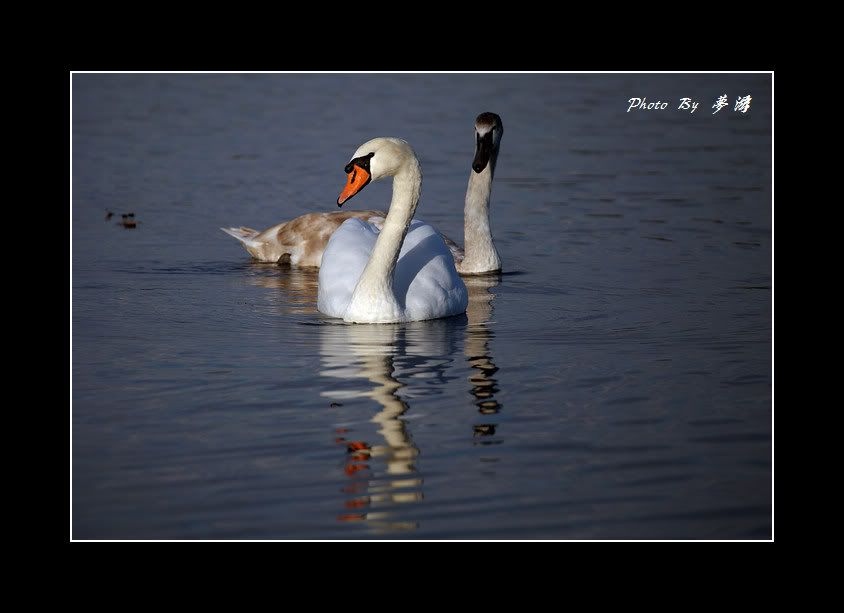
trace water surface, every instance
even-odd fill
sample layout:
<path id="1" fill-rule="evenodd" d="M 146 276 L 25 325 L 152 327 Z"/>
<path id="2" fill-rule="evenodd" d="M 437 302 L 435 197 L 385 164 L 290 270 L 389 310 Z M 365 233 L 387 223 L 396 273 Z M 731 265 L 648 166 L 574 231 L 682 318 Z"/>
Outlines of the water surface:
<path id="1" fill-rule="evenodd" d="M 371 538 L 464 539 L 771 538 L 771 87 L 768 75 L 80 75 L 73 76 L 72 327 L 72 526 L 74 539 L 367 539 Z M 421 158 L 424 180 L 418 216 L 462 243 L 462 205 L 473 153 L 473 118 L 483 110 L 501 114 L 505 129 L 492 197 L 492 226 L 505 273 L 471 280 L 467 315 L 437 321 L 385 326 L 349 326 L 316 312 L 316 273 L 254 262 L 219 226 L 242 225 L 262 228 L 307 212 L 332 209 L 345 179 L 342 168 L 359 144 L 377 135 L 407 138 Z M 632 96 L 675 101 L 686 95 L 702 102 L 698 111 L 625 112 Z M 372 183 L 350 206 L 375 209 L 389 203 L 390 184 Z M 748 114 L 708 108 L 722 94 L 754 96 Z M 131 211 L 138 224 L 130 230 L 115 224 Z"/>

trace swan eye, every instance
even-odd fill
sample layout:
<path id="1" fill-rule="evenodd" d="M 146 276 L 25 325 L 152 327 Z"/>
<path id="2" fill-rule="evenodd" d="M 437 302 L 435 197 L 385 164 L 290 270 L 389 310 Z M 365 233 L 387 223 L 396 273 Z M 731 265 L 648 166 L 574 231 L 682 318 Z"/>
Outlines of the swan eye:
<path id="1" fill-rule="evenodd" d="M 359 165 L 369 173 L 369 167 L 370 159 L 375 155 L 374 152 L 367 155 L 352 159 L 345 167 L 344 170 L 347 174 L 351 172 L 355 165 Z"/>

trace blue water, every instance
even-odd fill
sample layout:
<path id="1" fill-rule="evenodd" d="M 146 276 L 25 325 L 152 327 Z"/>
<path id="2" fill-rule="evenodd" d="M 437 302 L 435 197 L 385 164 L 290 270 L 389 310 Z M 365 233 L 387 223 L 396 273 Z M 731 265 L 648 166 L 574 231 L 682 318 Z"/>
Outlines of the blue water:
<path id="1" fill-rule="evenodd" d="M 769 539 L 772 535 L 772 331 L 771 80 L 769 75 L 295 75 L 75 74 L 72 79 L 72 535 L 74 539 Z M 256 262 L 219 226 L 267 227 L 309 211 L 331 211 L 345 180 L 343 167 L 359 144 L 378 135 L 408 139 L 420 157 L 425 177 L 417 215 L 461 243 L 463 198 L 474 151 L 473 118 L 484 110 L 499 113 L 505 128 L 492 196 L 492 227 L 505 273 L 471 280 L 468 314 L 444 320 L 389 326 L 351 326 L 316 312 L 316 273 Z M 352 208 L 379 208 L 389 204 L 390 182 L 379 182 L 350 202 Z M 665 111 L 626 111 L 633 96 L 672 102 Z M 676 110 L 682 96 L 701 101 L 695 114 Z M 732 110 L 736 96 L 753 95 L 747 114 Z M 732 104 L 713 116 L 711 105 L 725 92 Z M 137 227 L 117 225 L 131 211 Z"/>

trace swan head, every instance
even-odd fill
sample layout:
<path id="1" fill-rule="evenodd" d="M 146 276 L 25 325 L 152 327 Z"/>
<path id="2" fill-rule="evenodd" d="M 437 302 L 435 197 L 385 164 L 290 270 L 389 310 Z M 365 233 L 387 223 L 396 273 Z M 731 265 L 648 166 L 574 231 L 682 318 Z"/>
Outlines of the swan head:
<path id="1" fill-rule="evenodd" d="M 491 159 L 493 168 L 497 158 L 499 145 L 503 132 L 503 125 L 500 118 L 496 113 L 486 112 L 481 114 L 477 117 L 475 122 L 476 142 L 476 153 L 473 161 L 472 168 L 474 172 L 479 174 L 490 165 Z"/>
<path id="2" fill-rule="evenodd" d="M 359 147 L 355 152 L 345 168 L 347 175 L 347 183 L 336 203 L 340 206 L 359 192 L 371 182 L 387 177 L 395 176 L 408 162 L 417 161 L 416 156 L 409 144 L 402 139 L 387 137 L 381 137 L 370 140 Z"/>

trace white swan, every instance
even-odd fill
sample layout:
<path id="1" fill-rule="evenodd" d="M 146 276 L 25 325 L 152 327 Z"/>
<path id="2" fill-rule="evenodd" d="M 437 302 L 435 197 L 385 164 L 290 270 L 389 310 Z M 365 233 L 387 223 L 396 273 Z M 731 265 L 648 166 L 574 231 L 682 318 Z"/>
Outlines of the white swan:
<path id="1" fill-rule="evenodd" d="M 346 167 L 349 181 L 337 201 L 340 206 L 364 188 L 371 181 L 393 176 L 393 192 L 390 207 L 381 229 L 356 218 L 347 219 L 332 235 L 323 255 L 318 284 L 318 311 L 356 323 L 389 323 L 427 320 L 465 313 L 469 301 L 466 286 L 457 273 L 452 255 L 439 233 L 431 225 L 412 220 L 420 195 L 422 176 L 418 159 L 408 142 L 395 138 L 376 138 L 359 147 Z"/>
<path id="2" fill-rule="evenodd" d="M 475 121 L 476 149 L 466 193 L 464 211 L 464 251 L 448 239 L 444 237 L 453 255 L 459 275 L 483 274 L 502 270 L 500 258 L 493 241 L 490 229 L 489 208 L 491 188 L 503 130 L 501 119 L 496 113 L 485 112 L 478 116 Z"/>
<path id="3" fill-rule="evenodd" d="M 479 274 L 501 270 L 500 260 L 492 239 L 489 223 L 489 203 L 493 176 L 503 129 L 500 116 L 487 112 L 477 116 L 475 123 L 476 149 L 466 193 L 464 213 L 464 238 L 465 250 L 447 237 L 442 235 L 454 259 L 459 274 Z M 324 250 L 331 236 L 347 219 L 356 218 L 381 228 L 386 214 L 378 210 L 309 213 L 260 231 L 244 227 L 220 228 L 240 241 L 253 258 L 266 262 L 288 262 L 294 266 L 319 267 Z"/>

